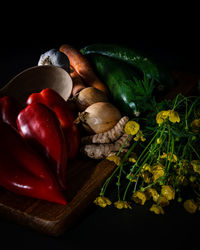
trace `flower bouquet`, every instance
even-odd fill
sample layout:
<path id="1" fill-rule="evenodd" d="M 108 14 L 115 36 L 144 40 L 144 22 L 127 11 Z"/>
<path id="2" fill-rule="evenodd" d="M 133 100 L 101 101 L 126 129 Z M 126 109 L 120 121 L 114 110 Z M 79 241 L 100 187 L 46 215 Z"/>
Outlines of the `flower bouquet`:
<path id="1" fill-rule="evenodd" d="M 117 154 L 108 156 L 107 159 L 114 162 L 116 166 L 110 177 L 106 181 L 102 187 L 99 196 L 95 199 L 94 203 L 102 207 L 113 204 L 118 209 L 128 208 L 130 209 L 134 208 L 134 203 L 142 205 L 149 204 L 149 210 L 157 214 L 164 214 L 164 209 L 173 200 L 183 203 L 183 207 L 190 213 L 196 213 L 200 208 L 200 153 L 199 149 L 200 141 L 200 97 L 195 96 L 185 97 L 179 93 L 174 100 L 165 100 L 159 103 L 154 103 L 152 111 L 144 118 L 139 118 L 129 121 L 126 125 L 124 130 L 128 135 L 133 137 L 131 145 L 125 154 L 123 150 L 123 145 Z M 115 202 L 106 197 L 106 191 L 111 181 L 115 181 L 117 188 L 117 196 Z"/>

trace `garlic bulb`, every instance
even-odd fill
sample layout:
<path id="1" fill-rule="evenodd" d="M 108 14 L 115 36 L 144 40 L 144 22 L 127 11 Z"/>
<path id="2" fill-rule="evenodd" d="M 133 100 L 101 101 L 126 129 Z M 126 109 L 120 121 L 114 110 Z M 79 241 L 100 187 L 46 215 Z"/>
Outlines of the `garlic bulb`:
<path id="1" fill-rule="evenodd" d="M 68 72 L 69 72 L 69 67 L 70 63 L 68 57 L 63 53 L 58 50 L 54 49 L 52 49 L 46 52 L 41 55 L 39 60 L 38 62 L 38 66 L 48 65 L 52 65 L 63 68 L 64 69 Z"/>

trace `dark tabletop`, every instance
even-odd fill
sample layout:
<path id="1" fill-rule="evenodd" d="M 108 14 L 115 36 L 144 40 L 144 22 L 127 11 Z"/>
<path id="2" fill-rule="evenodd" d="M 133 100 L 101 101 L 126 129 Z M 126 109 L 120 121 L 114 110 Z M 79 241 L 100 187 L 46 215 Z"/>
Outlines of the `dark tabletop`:
<path id="1" fill-rule="evenodd" d="M 140 248 L 153 246 L 157 248 L 169 247 L 173 249 L 185 246 L 194 247 L 199 240 L 199 228 L 200 218 L 199 213 L 196 215 L 187 214 L 181 206 L 173 205 L 165 210 L 167 214 L 159 216 L 152 213 L 145 207 L 137 206 L 130 210 L 124 210 L 120 211 L 111 207 L 103 209 L 91 204 L 85 212 L 69 230 L 61 236 L 57 238 L 43 235 L 24 227 L 0 218 L 0 234 L 1 244 L 7 246 L 5 249 L 35 249 L 42 248 L 50 250 L 73 249 L 109 249 L 109 247 L 115 248 L 122 245 L 123 249 L 133 248 L 139 246 Z M 75 26 L 69 22 L 65 32 L 62 25 L 62 31 L 54 26 L 51 31 L 51 35 L 49 35 L 49 29 L 45 29 L 44 23 L 40 27 L 38 22 L 31 25 L 30 30 L 25 34 L 26 29 L 21 26 L 14 24 L 13 33 L 11 34 L 6 30 L 1 38 L 0 69 L 0 83 L 2 87 L 7 82 L 15 75 L 24 69 L 37 64 L 40 54 L 52 48 L 57 48 L 63 43 L 67 43 L 79 48 L 85 45 L 96 42 L 112 42 L 122 44 L 127 44 L 150 54 L 171 68 L 184 71 L 200 72 L 198 36 L 194 29 L 187 28 L 187 33 L 182 26 L 172 27 L 172 26 L 160 28 L 156 25 L 152 30 L 147 22 L 145 31 L 141 26 L 134 25 L 127 28 L 126 23 L 119 27 L 119 23 L 112 20 L 108 26 L 105 22 L 97 24 L 96 30 L 88 20 L 87 29 L 73 27 Z M 39 36 L 37 33 L 38 26 L 40 31 L 44 28 L 44 32 Z M 111 196 L 115 194 L 115 190 L 112 189 Z"/>

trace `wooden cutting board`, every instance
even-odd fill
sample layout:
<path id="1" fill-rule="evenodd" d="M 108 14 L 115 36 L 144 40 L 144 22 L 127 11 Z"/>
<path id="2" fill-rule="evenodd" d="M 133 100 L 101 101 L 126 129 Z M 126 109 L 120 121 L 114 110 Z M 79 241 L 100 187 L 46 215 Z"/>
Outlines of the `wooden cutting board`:
<path id="1" fill-rule="evenodd" d="M 104 160 L 100 162 L 82 157 L 79 157 L 69 165 L 67 182 L 68 184 L 68 188 L 66 192 L 66 196 L 68 201 L 68 205 L 62 205 L 19 195 L 13 193 L 1 188 L 0 191 L 0 215 L 7 219 L 29 227 L 45 234 L 56 236 L 60 235 L 72 225 L 86 209 L 89 204 L 93 201 L 98 194 L 100 188 L 103 184 L 105 180 L 110 174 L 114 168 L 114 164 L 107 160 Z"/>
<path id="2" fill-rule="evenodd" d="M 70 163 L 68 170 L 68 180 L 67 178 L 68 187 L 66 194 L 69 203 L 66 206 L 35 199 L 15 194 L 0 187 L 0 215 L 5 218 L 38 231 L 42 233 L 54 236 L 58 236 L 68 229 L 80 216 L 85 211 L 88 206 L 95 198 L 98 194 L 102 185 L 109 176 L 115 167 L 113 163 L 107 160 L 100 161 L 92 160 L 88 158 L 79 156 L 77 159 Z M 174 73 L 178 83 L 172 92 L 165 97 L 170 98 L 174 98 L 179 93 L 186 95 L 191 94 L 197 84 L 200 76 L 196 74 L 175 72 Z"/>

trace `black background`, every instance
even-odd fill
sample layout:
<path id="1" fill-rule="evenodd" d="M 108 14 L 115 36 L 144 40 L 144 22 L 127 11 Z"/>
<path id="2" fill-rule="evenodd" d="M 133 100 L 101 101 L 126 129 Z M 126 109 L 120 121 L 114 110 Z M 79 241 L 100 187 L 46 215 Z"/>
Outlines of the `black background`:
<path id="1" fill-rule="evenodd" d="M 104 42 L 126 44 L 148 53 L 155 57 L 171 68 L 186 71 L 200 72 L 199 54 L 199 22 L 195 7 L 191 8 L 187 6 L 183 12 L 183 4 L 174 9 L 174 5 L 166 6 L 163 2 L 161 6 L 153 6 L 153 11 L 145 4 L 139 8 L 134 5 L 129 6 L 121 2 L 110 5 L 96 2 L 95 4 L 75 3 L 70 5 L 66 2 L 66 6 L 61 3 L 49 3 L 44 6 L 28 3 L 1 10 L 1 28 L 0 76 L 1 87 L 17 73 L 26 68 L 37 64 L 40 54 L 52 48 L 58 48 L 62 43 L 67 43 L 79 48 L 91 43 Z M 136 207 L 131 210 L 119 211 L 113 208 L 101 209 L 91 204 L 89 208 L 73 227 L 60 237 L 56 238 L 45 236 L 16 224 L 0 219 L 0 228 L 1 244 L 5 245 L 4 249 L 13 249 L 13 247 L 21 249 L 34 249 L 38 248 L 53 249 L 107 249 L 111 247 L 115 248 L 120 246 L 124 249 L 138 247 L 143 248 L 148 247 L 163 248 L 167 247 L 174 248 L 181 248 L 186 245 L 194 247 L 198 241 L 199 229 L 199 215 L 191 215 L 185 212 L 182 207 L 176 205 L 168 208 L 165 216 L 157 216 L 149 212 L 147 208 Z"/>
<path id="2" fill-rule="evenodd" d="M 0 17 L 1 28 L 0 33 L 1 58 L 3 59 L 3 63 L 1 67 L 1 76 L 0 83 L 3 84 L 12 76 L 28 66 L 37 63 L 38 58 L 41 53 L 52 48 L 58 48 L 62 43 L 67 43 L 79 48 L 91 43 L 116 43 L 125 44 L 141 50 L 155 57 L 170 67 L 182 70 L 199 71 L 199 58 L 200 54 L 199 47 L 200 38 L 199 37 L 198 16 L 195 10 L 195 5 L 191 10 L 188 5 L 183 12 L 183 4 L 176 9 L 172 6 L 156 6 L 154 10 L 145 4 L 141 7 L 117 4 L 109 6 L 105 4 L 89 5 L 83 4 L 77 9 L 76 3 L 68 6 L 58 5 L 46 5 L 42 8 L 34 5 L 26 6 L 25 10 L 16 11 L 15 8 L 6 10 L 7 15 Z M 4 14 L 3 9 L 0 14 Z"/>

